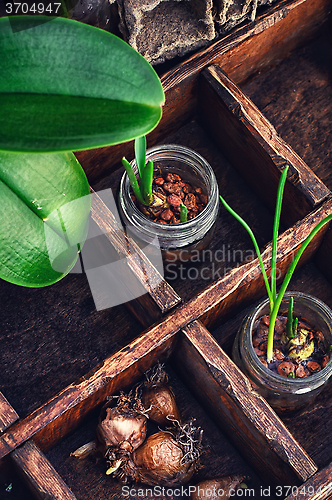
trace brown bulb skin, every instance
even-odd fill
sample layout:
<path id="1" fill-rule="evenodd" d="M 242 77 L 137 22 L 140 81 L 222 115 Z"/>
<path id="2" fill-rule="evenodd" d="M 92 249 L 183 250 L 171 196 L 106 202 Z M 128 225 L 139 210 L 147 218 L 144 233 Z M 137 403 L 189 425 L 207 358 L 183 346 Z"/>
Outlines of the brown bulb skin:
<path id="1" fill-rule="evenodd" d="M 145 441 L 147 430 L 147 419 L 144 415 L 138 414 L 124 414 L 116 408 L 106 408 L 106 418 L 99 423 L 96 431 L 96 435 L 98 443 L 98 448 L 104 455 L 109 448 L 115 448 L 131 452 L 140 446 Z"/>
<path id="2" fill-rule="evenodd" d="M 176 403 L 174 395 L 170 387 L 164 384 L 157 384 L 155 385 L 149 385 L 143 388 L 141 399 L 143 404 L 146 409 L 150 419 L 161 426 L 169 426 L 172 420 L 176 420 L 181 423 L 181 418 Z"/>
<path id="3" fill-rule="evenodd" d="M 148 485 L 152 485 L 171 486 L 184 484 L 190 480 L 196 469 L 195 463 L 181 463 L 184 456 L 182 449 L 169 432 L 160 431 L 148 437 L 142 445 L 132 453 L 131 465 L 133 468 L 130 472 L 131 477 L 137 482 L 141 482 Z"/>

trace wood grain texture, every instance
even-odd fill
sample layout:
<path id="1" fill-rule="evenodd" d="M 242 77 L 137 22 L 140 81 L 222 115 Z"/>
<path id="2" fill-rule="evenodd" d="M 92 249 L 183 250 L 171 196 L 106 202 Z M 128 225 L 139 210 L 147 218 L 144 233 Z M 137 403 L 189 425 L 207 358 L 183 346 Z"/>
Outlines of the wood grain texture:
<path id="1" fill-rule="evenodd" d="M 332 92 L 331 77 L 332 47 L 331 26 L 327 29 L 322 29 L 319 37 L 298 49 L 265 73 L 256 75 L 252 80 L 242 87 L 242 89 L 274 126 L 279 134 L 299 155 L 328 188 L 332 189 L 332 175 L 330 166 L 331 162 L 332 146 L 329 136 L 332 117 Z"/>
<path id="2" fill-rule="evenodd" d="M 163 86 L 166 92 L 171 88 L 182 83 L 185 77 L 190 77 L 199 72 L 205 67 L 213 63 L 219 64 L 230 77 L 238 84 L 242 83 L 256 72 L 264 70 L 287 56 L 291 51 L 300 46 L 311 37 L 316 36 L 319 25 L 327 21 L 331 6 L 328 0 L 316 0 L 312 1 L 302 0 L 285 0 L 278 3 L 256 18 L 255 22 L 236 29 L 205 49 L 190 57 L 183 63 L 163 75 L 162 80 Z"/>
<path id="3" fill-rule="evenodd" d="M 32 441 L 28 441 L 21 447 L 13 451 L 11 458 L 27 483 L 30 489 L 37 499 L 44 500 L 77 500 L 72 492 L 43 454 Z"/>
<path id="4" fill-rule="evenodd" d="M 47 450 L 80 425 L 88 414 L 98 407 L 108 395 L 132 386 L 148 368 L 160 360 L 172 358 L 188 384 L 214 416 L 220 428 L 224 428 L 250 463 L 254 462 L 256 471 L 268 471 L 263 479 L 274 484 L 305 484 L 323 487 L 317 500 L 330 498 L 331 466 L 315 474 L 316 466 L 266 403 L 252 391 L 245 378 L 232 364 L 197 319 L 211 327 L 266 293 L 257 259 L 228 272 L 226 276 L 203 289 L 187 303 L 172 309 L 179 302 L 165 281 L 153 282 L 155 275 L 145 260 L 143 266 L 133 257 L 130 262 L 133 271 L 147 286 L 147 294 L 129 306 L 134 314 L 148 329 L 139 337 L 107 358 L 75 383 L 68 385 L 21 421 L 14 422 L 16 412 L 0 399 L 0 456 L 10 455 L 24 471 L 39 498 L 57 498 L 72 499 L 72 494 L 53 472 L 52 467 L 31 440 L 32 435 L 43 450 Z M 166 98 L 163 117 L 158 127 L 149 137 L 149 147 L 159 142 L 193 117 L 197 110 L 200 70 L 215 62 L 238 84 L 274 65 L 291 51 L 318 34 L 331 8 L 330 0 L 285 0 L 267 11 L 253 23 L 233 32 L 162 77 Z M 299 157 L 290 154 L 288 149 L 240 91 L 219 71 L 209 75 L 228 95 L 227 110 L 248 132 L 246 138 L 246 147 L 251 147 L 251 159 L 261 157 L 268 164 L 266 185 L 276 189 L 280 168 L 287 162 L 291 163 L 293 175 L 290 179 L 285 199 L 294 201 L 287 205 L 286 225 L 295 224 L 279 237 L 278 268 L 282 277 L 295 252 L 315 224 L 332 210 L 332 200 L 324 201 L 329 192 L 324 194 L 323 186 L 312 177 Z M 118 167 L 122 156 L 133 157 L 133 144 L 128 144 L 77 153 L 91 184 Z M 322 258 L 322 267 L 330 261 L 331 231 L 326 227 L 309 247 L 301 263 L 306 263 L 317 254 L 318 261 Z M 39 310 L 35 315 L 36 329 L 45 332 Z M 269 266 L 271 248 L 268 244 L 263 254 L 264 263 Z M 105 232 L 110 232 L 104 208 L 96 208 L 104 212 L 99 224 L 106 223 Z M 129 242 L 121 240 L 118 247 L 127 252 Z M 71 322 L 70 308 L 66 303 L 62 310 Z M 151 270 L 152 281 L 146 280 L 145 267 Z M 121 323 L 115 333 L 121 344 Z M 75 288 L 70 295 L 80 300 Z M 310 211 L 324 200 L 323 207 Z M 54 315 L 60 310 L 49 307 Z M 58 485 L 53 490 L 52 480 Z M 169 313 L 161 320 L 163 312 Z"/>
<path id="5" fill-rule="evenodd" d="M 19 423 L 15 424 L 0 437 L 0 458 L 4 457 L 18 446 L 34 436 L 36 443 L 43 451 L 51 447 L 62 437 L 75 428 L 89 412 L 104 401 L 107 395 L 130 385 L 161 357 L 170 356 L 176 340 L 176 333 L 194 320 L 202 318 L 206 324 L 212 324 L 232 311 L 264 294 L 264 285 L 257 259 L 233 270 L 224 278 L 214 283 L 185 304 L 172 311 L 160 322 L 152 326 L 135 340 L 113 355 L 107 358 L 91 372 L 75 383 L 70 385 Z M 293 258 L 294 253 L 316 224 L 332 211 L 332 200 L 330 200 L 291 229 L 280 235 L 277 260 L 277 265 L 281 275 L 284 275 L 287 267 Z M 311 243 L 304 256 L 302 263 L 311 258 L 321 241 L 328 226 L 325 226 Z M 271 250 L 270 244 L 262 255 L 263 261 L 268 268 Z"/>
<path id="6" fill-rule="evenodd" d="M 14 451 L 10 456 L 10 460 L 14 462 L 18 471 L 21 475 L 24 481 L 36 497 L 41 500 L 75 500 L 75 496 L 71 491 L 36 445 L 30 440 L 25 443 Z M 0 430 L 3 431 L 19 419 L 19 416 L 3 395 L 0 392 Z"/>
<path id="7" fill-rule="evenodd" d="M 274 210 L 277 188 L 281 172 L 285 165 L 289 165 L 288 182 L 285 189 L 284 208 L 283 212 L 288 222 L 294 223 L 320 204 L 330 195 L 330 191 L 281 137 L 277 134 L 276 130 L 252 102 L 217 65 L 212 65 L 202 72 L 200 95 L 200 116 L 207 129 L 233 165 L 239 170 L 248 183 L 272 210 Z"/>
<path id="8" fill-rule="evenodd" d="M 198 304 L 203 303 L 205 308 L 200 317 L 205 326 L 209 329 L 213 328 L 221 318 L 227 318 L 238 309 L 239 303 L 244 308 L 255 300 L 267 294 L 259 265 L 257 259 L 232 270 L 221 280 L 217 281 L 198 294 L 194 300 Z M 322 206 L 311 213 L 279 236 L 277 243 L 277 261 L 278 283 L 282 280 L 298 249 L 314 227 L 324 218 L 332 212 L 332 200 L 327 200 Z M 309 245 L 299 261 L 298 268 L 312 258 L 319 247 L 328 229 L 329 224 L 326 224 Z M 262 260 L 269 276 L 271 252 L 271 242 L 262 253 Z"/>
<path id="9" fill-rule="evenodd" d="M 268 480 L 267 484 L 299 484 L 313 475 L 317 470 L 317 466 L 291 435 L 279 418 L 262 397 L 255 392 L 247 378 L 228 357 L 206 329 L 199 321 L 195 321 L 183 329 L 183 336 L 174 355 L 175 361 L 182 377 L 202 402 L 217 419 L 218 423 L 246 457 L 261 477 Z"/>
<path id="10" fill-rule="evenodd" d="M 2 393 L 0 391 L 0 432 L 1 432 L 5 431 L 7 427 L 8 427 L 16 421 L 20 418 L 14 409 L 9 403 Z"/>
<path id="11" fill-rule="evenodd" d="M 74 383 L 65 388 L 56 396 L 13 426 L 0 436 L 0 453 L 2 458 L 32 437 L 38 446 L 44 451 L 48 450 L 64 436 L 77 427 L 88 413 L 106 400 L 108 395 L 132 385 L 149 368 L 160 359 L 167 358 L 171 350 L 174 339 L 174 333 L 179 329 L 173 322 L 172 323 L 155 327 L 113 355 L 106 359 L 91 372 Z"/>
<path id="12" fill-rule="evenodd" d="M 294 493 L 289 494 L 284 500 L 294 500 L 298 499 L 300 494 L 303 500 L 329 500 L 332 496 L 332 466 L 330 463 L 328 466 L 318 472 L 312 477 L 307 481 L 300 486 L 298 490 L 294 489 Z M 284 488 L 283 492 L 287 491 Z"/>
<path id="13" fill-rule="evenodd" d="M 240 84 L 258 71 L 264 70 L 275 64 L 288 55 L 290 51 L 300 46 L 311 37 L 315 36 L 321 24 L 325 22 L 331 6 L 329 0 L 284 0 L 270 8 L 263 14 L 257 17 L 255 21 L 233 31 L 208 47 L 189 58 L 183 63 L 164 74 L 161 78 L 166 97 L 166 103 L 163 109 L 163 116 L 156 129 L 149 134 L 148 139 L 149 147 L 154 145 L 191 118 L 195 112 L 197 99 L 197 84 L 200 71 L 205 67 L 213 63 L 219 64 L 236 83 Z M 74 153 L 82 165 L 92 185 L 101 178 L 120 166 L 122 155 L 132 159 L 133 153 L 133 147 L 132 142 L 115 146 Z"/>
<path id="14" fill-rule="evenodd" d="M 105 235 L 112 245 L 121 259 L 125 259 L 128 266 L 134 276 L 143 287 L 148 295 L 143 299 L 147 312 L 151 307 L 151 312 L 147 314 L 142 313 L 141 320 L 146 324 L 153 311 L 155 312 L 153 320 L 145 326 L 148 326 L 162 315 L 180 303 L 181 299 L 159 272 L 151 263 L 134 239 L 128 236 L 127 234 L 119 224 L 111 211 L 96 192 L 91 188 L 92 192 L 91 200 L 91 216 Z M 131 290 L 128 286 L 128 297 L 132 294 L 135 299 L 134 290 Z M 132 286 L 132 280 L 130 280 L 130 286 Z M 158 309 L 160 312 L 159 316 L 157 313 Z M 134 310 L 135 306 L 131 304 Z"/>

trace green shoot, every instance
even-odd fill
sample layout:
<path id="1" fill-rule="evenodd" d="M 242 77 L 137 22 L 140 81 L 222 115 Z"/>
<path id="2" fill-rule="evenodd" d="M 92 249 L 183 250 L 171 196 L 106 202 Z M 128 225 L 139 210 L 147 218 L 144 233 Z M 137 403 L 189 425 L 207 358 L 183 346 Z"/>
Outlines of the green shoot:
<path id="1" fill-rule="evenodd" d="M 146 136 L 141 136 L 136 139 L 134 143 L 135 158 L 138 171 L 140 178 L 142 178 L 143 171 L 146 163 Z"/>
<path id="2" fill-rule="evenodd" d="M 140 203 L 144 204 L 143 196 L 142 196 L 139 184 L 138 183 L 135 173 L 134 173 L 130 164 L 126 159 L 127 158 L 122 158 L 122 163 L 125 169 L 127 174 L 134 194 L 136 198 Z"/>
<path id="3" fill-rule="evenodd" d="M 225 207 L 245 228 L 249 234 L 253 242 L 260 266 L 270 303 L 270 318 L 267 348 L 267 361 L 272 363 L 273 357 L 273 345 L 275 324 L 282 300 L 300 258 L 307 247 L 314 237 L 322 227 L 332 219 L 332 214 L 328 215 L 317 224 L 304 241 L 295 256 L 285 276 L 277 295 L 276 292 L 276 271 L 277 249 L 277 241 L 281 207 L 283 192 L 287 174 L 288 166 L 286 166 L 282 173 L 278 188 L 273 234 L 271 261 L 271 286 L 268 280 L 261 254 L 256 240 L 251 229 L 239 215 L 231 209 L 224 199 L 220 196 L 221 201 Z M 296 322 L 292 322 L 292 331 L 295 332 L 297 327 Z"/>
<path id="4" fill-rule="evenodd" d="M 187 222 L 187 217 L 188 211 L 187 207 L 183 204 L 181 204 L 180 207 L 180 223 Z"/>
<path id="5" fill-rule="evenodd" d="M 295 298 L 291 297 L 290 298 L 288 306 L 288 310 L 286 328 L 286 333 L 288 338 L 290 339 L 296 337 L 297 326 L 298 322 L 298 318 L 293 318 L 293 313 L 294 299 Z"/>
<path id="6" fill-rule="evenodd" d="M 141 178 L 141 191 L 145 206 L 146 205 L 151 205 L 153 201 L 152 187 L 153 177 L 153 164 L 152 160 L 149 160 L 146 164 L 143 170 Z"/>
<path id="7" fill-rule="evenodd" d="M 267 358 L 268 362 L 271 362 L 273 357 L 273 346 L 274 328 L 277 315 L 283 298 L 289 283 L 297 265 L 303 253 L 307 247 L 314 237 L 323 226 L 332 219 L 332 213 L 318 223 L 308 236 L 304 241 L 296 254 L 294 259 L 288 270 L 280 288 L 272 313 L 270 316 L 270 323 L 268 337 L 268 345 Z"/>
<path id="8" fill-rule="evenodd" d="M 134 172 L 129 162 L 124 158 L 122 158 L 122 162 L 127 174 L 134 194 L 139 203 L 149 206 L 152 204 L 153 200 L 152 188 L 153 176 L 153 162 L 150 160 L 146 163 L 146 136 L 142 136 L 135 139 L 134 147 L 135 153 L 135 158 L 138 171 L 138 181 Z"/>
<path id="9" fill-rule="evenodd" d="M 273 303 L 271 305 L 271 309 L 273 309 L 273 306 L 276 300 L 276 269 L 277 247 L 277 241 L 279 229 L 281 210 L 283 194 L 285 184 L 288 170 L 287 164 L 282 173 L 279 184 L 277 192 L 277 197 L 275 213 L 273 231 L 272 243 L 271 266 L 271 291 Z"/>
<path id="10" fill-rule="evenodd" d="M 251 229 L 245 221 L 234 211 L 220 195 L 220 199 L 222 203 L 229 212 L 243 225 L 249 234 L 251 238 L 257 255 L 263 276 L 270 303 L 270 306 L 273 301 L 270 286 L 266 272 L 264 266 L 259 248 L 255 237 Z"/>

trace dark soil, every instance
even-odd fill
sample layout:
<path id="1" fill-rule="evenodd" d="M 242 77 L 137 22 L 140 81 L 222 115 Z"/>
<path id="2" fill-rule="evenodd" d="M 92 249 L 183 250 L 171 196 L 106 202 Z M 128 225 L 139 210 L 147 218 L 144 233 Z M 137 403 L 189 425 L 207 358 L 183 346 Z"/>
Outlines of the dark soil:
<path id="1" fill-rule="evenodd" d="M 154 175 L 152 190 L 153 196 L 153 203 L 148 207 L 137 202 L 136 198 L 132 195 L 133 200 L 142 213 L 152 220 L 161 224 L 180 224 L 180 208 L 182 204 L 188 209 L 187 220 L 191 220 L 201 212 L 205 207 L 208 201 L 207 195 L 203 193 L 201 188 L 193 186 L 189 183 L 183 182 L 179 175 L 171 173 L 163 175 Z"/>
<path id="2" fill-rule="evenodd" d="M 265 315 L 258 319 L 253 334 L 253 345 L 256 353 L 262 362 L 272 370 L 282 376 L 293 378 L 303 378 L 319 371 L 325 367 L 330 357 L 328 351 L 329 347 L 322 333 L 316 329 L 305 319 L 299 318 L 296 338 L 288 339 L 286 332 L 287 316 L 278 316 L 276 322 L 274 340 L 274 358 L 271 363 L 267 363 L 266 357 L 269 320 L 269 316 Z"/>

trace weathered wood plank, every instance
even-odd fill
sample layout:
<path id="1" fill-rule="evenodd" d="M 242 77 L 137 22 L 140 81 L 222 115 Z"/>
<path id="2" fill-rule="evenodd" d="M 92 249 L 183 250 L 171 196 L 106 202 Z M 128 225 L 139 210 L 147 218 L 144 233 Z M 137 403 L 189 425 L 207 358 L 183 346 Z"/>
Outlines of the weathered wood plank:
<path id="1" fill-rule="evenodd" d="M 238 169 L 260 198 L 273 210 L 275 203 L 277 188 L 281 170 L 285 165 L 289 165 L 288 181 L 285 191 L 283 211 L 286 215 L 287 222 L 294 223 L 320 204 L 331 194 L 329 190 L 309 168 L 305 163 L 282 139 L 271 124 L 251 101 L 217 65 L 213 65 L 202 72 L 200 96 L 200 116 L 212 136 L 233 165 Z"/>
<path id="2" fill-rule="evenodd" d="M 328 188 L 332 190 L 332 174 L 330 166 L 330 160 L 332 152 L 332 145 L 329 139 L 329 133 L 332 116 L 332 87 L 329 72 L 332 55 L 332 27 L 327 30 L 322 29 L 319 38 L 307 43 L 268 71 L 258 75 L 241 88 L 273 125 L 279 134 L 306 163 Z"/>
<path id="3" fill-rule="evenodd" d="M 35 444 L 30 440 L 17 449 L 10 455 L 10 459 L 14 461 L 20 474 L 22 474 L 23 479 L 36 497 L 42 500 L 46 498 L 50 500 L 74 500 L 76 498 L 68 487 Z M 2 432 L 20 418 L 19 415 L 0 392 L 0 431 Z"/>
<path id="4" fill-rule="evenodd" d="M 36 443 L 44 451 L 53 445 L 62 437 L 75 428 L 90 411 L 105 400 L 107 395 L 122 388 L 130 386 L 151 366 L 161 357 L 170 356 L 176 340 L 176 333 L 194 320 L 201 318 L 205 325 L 211 325 L 239 307 L 264 295 L 264 284 L 257 259 L 249 263 L 232 270 L 222 279 L 215 282 L 185 304 L 172 311 L 160 322 L 154 325 L 121 350 L 107 358 L 90 373 L 78 381 L 65 388 L 49 401 L 18 423 L 14 425 L 0 437 L 0 458 L 4 457 L 18 446 L 34 436 Z M 280 278 L 284 275 L 296 251 L 315 225 L 332 211 L 332 199 L 279 237 L 277 262 Z M 316 236 L 301 259 L 302 264 L 312 257 L 320 243 L 327 229 L 327 224 Z M 268 269 L 271 255 L 271 245 L 268 245 L 262 255 L 263 261 Z"/>
<path id="5" fill-rule="evenodd" d="M 321 24 L 325 22 L 331 7 L 329 0 L 285 0 L 275 5 L 256 18 L 255 22 L 236 29 L 221 39 L 189 58 L 183 63 L 163 75 L 161 80 L 166 96 L 166 103 L 163 110 L 163 116 L 158 126 L 148 137 L 148 145 L 152 146 L 162 141 L 164 137 L 177 129 L 193 116 L 196 110 L 197 94 L 197 82 L 200 71 L 205 67 L 213 63 L 219 64 L 238 85 L 258 70 L 263 70 L 276 63 L 317 33 Z M 94 184 L 102 177 L 120 166 L 122 156 L 132 157 L 133 148 L 131 143 L 75 153 L 87 174 L 90 183 Z"/>
<path id="6" fill-rule="evenodd" d="M 177 347 L 173 356 L 177 368 L 183 378 L 196 395 L 215 417 L 228 436 L 238 447 L 258 473 L 269 484 L 275 485 L 286 484 L 300 484 L 309 478 L 317 471 L 317 467 L 313 461 L 300 446 L 265 400 L 255 392 L 247 378 L 237 367 L 224 352 L 206 329 L 198 320 L 184 328 Z"/>
<path id="7" fill-rule="evenodd" d="M 328 466 L 318 472 L 312 477 L 301 485 L 298 490 L 294 488 L 293 492 L 284 499 L 286 500 L 297 500 L 300 494 L 303 500 L 329 500 L 332 496 L 332 464 L 329 464 Z M 286 491 L 286 487 L 281 490 L 285 493 Z"/>
<path id="8" fill-rule="evenodd" d="M 234 80 L 236 84 L 240 84 L 259 71 L 264 71 L 289 55 L 289 53 L 317 35 L 321 25 L 328 21 L 328 15 L 331 11 L 331 3 L 327 0 L 296 0 L 292 1 L 284 0 L 274 5 L 256 18 L 255 22 L 246 25 L 233 30 L 227 35 L 190 57 L 183 63 L 163 75 L 162 80 L 163 86 L 166 92 L 180 84 L 183 80 L 196 74 L 205 67 L 213 63 L 220 65 L 225 72 Z"/>
<path id="9" fill-rule="evenodd" d="M 43 451 L 47 451 L 63 437 L 78 426 L 89 412 L 105 401 L 108 395 L 130 386 L 149 368 L 161 358 L 167 358 L 171 350 L 174 339 L 174 334 L 179 328 L 172 322 L 171 326 L 158 325 L 113 355 L 106 359 L 91 372 L 74 383 L 63 389 L 60 393 L 22 420 L 8 429 L 0 438 L 0 458 L 5 456 L 29 439 L 33 437 L 35 442 Z"/>
<path id="10" fill-rule="evenodd" d="M 267 293 L 259 266 L 256 260 L 251 263 L 233 269 L 221 280 L 215 282 L 196 296 L 195 300 L 197 304 L 205 303 L 205 311 L 200 315 L 200 319 L 208 329 L 212 329 L 221 318 L 226 318 L 237 310 L 239 303 L 243 308 Z M 332 212 L 332 200 L 328 200 L 320 207 L 279 236 L 278 241 L 277 265 L 278 283 L 282 280 L 298 249 L 314 227 L 324 218 Z M 320 245 L 328 229 L 327 223 L 311 242 L 302 256 L 298 265 L 300 266 L 312 259 Z M 271 254 L 271 244 L 269 244 L 261 255 L 269 276 L 269 266 Z M 253 262 L 257 265 L 252 267 Z"/>
<path id="11" fill-rule="evenodd" d="M 14 409 L 7 400 L 4 395 L 0 392 L 0 432 L 4 431 L 17 420 L 19 419 L 19 416 Z"/>
<path id="12" fill-rule="evenodd" d="M 11 457 L 20 472 L 23 476 L 23 480 L 27 483 L 29 488 L 36 497 L 41 500 L 75 500 L 76 498 L 72 492 L 43 454 L 32 441 L 27 441 L 22 447 L 18 448 L 12 452 Z"/>
<path id="13" fill-rule="evenodd" d="M 128 281 L 128 297 L 136 297 L 133 288 L 133 284 L 137 279 L 139 283 L 147 293 L 134 301 L 127 304 L 130 309 L 146 328 L 159 319 L 167 312 L 181 302 L 181 298 L 165 280 L 158 270 L 154 267 L 136 242 L 131 237 L 130 238 L 119 224 L 114 215 L 97 193 L 91 188 L 92 193 L 91 200 L 91 215 L 93 219 L 110 242 L 121 259 L 126 259 L 126 262 L 132 274 L 133 279 Z M 138 302 L 138 307 L 134 306 L 136 301 Z M 126 278 L 122 284 L 126 285 Z"/>

